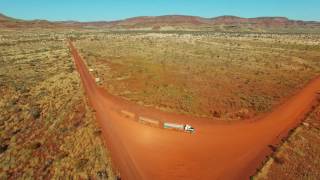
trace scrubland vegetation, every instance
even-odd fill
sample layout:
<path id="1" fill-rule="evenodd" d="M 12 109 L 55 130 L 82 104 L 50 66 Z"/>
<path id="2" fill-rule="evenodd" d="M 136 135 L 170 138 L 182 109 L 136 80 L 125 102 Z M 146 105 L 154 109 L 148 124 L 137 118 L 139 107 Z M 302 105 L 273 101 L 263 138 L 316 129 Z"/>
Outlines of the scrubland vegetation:
<path id="1" fill-rule="evenodd" d="M 79 79 L 69 52 L 66 40 L 66 32 L 32 31 L 0 31 L 0 38 L 0 162 L 0 179 L 31 179 L 32 177 L 42 179 L 86 179 L 90 178 L 99 179 L 113 179 L 109 155 L 100 136 L 101 132 L 96 123 L 94 114 L 87 104 Z"/>
<path id="2" fill-rule="evenodd" d="M 90 68 L 94 69 L 93 75 L 102 78 L 102 85 L 113 94 L 145 106 L 150 106 L 172 112 L 191 114 L 197 116 L 213 117 L 225 120 L 246 119 L 270 111 L 272 107 L 281 103 L 300 89 L 313 78 L 319 75 L 320 69 L 320 36 L 316 34 L 261 34 L 229 33 L 204 33 L 194 32 L 192 33 L 105 33 L 97 34 L 77 41 L 77 47 L 81 49 L 81 53 Z M 320 114 L 318 105 L 297 129 L 291 131 L 290 137 L 277 147 L 271 147 L 274 152 L 262 169 L 252 179 L 319 179 L 319 122 Z"/>
<path id="3" fill-rule="evenodd" d="M 263 179 L 320 179 L 320 173 L 319 171 L 320 167 L 320 106 L 318 106 L 310 113 L 304 122 L 297 128 L 293 130 L 289 138 L 274 152 L 272 156 L 263 168 L 259 172 L 254 179 L 262 180 Z"/>
<path id="4" fill-rule="evenodd" d="M 101 131 L 96 123 L 94 114 L 87 104 L 78 75 L 72 62 L 66 40 L 67 36 L 74 39 L 76 45 L 87 64 L 93 70 L 92 74 L 102 80 L 100 85 L 113 94 L 141 105 L 153 107 L 166 111 L 227 120 L 245 119 L 268 111 L 301 88 L 320 72 L 320 36 L 316 34 L 264 34 L 242 33 L 184 32 L 121 32 L 95 31 L 69 31 L 31 30 L 23 32 L 0 30 L 0 179 L 23 179 L 34 177 L 48 179 L 53 178 L 114 179 L 109 155 L 100 136 Z M 269 171 L 259 178 L 273 179 L 280 176 L 289 179 L 295 177 L 308 178 L 319 177 L 318 168 L 319 113 L 317 108 L 309 117 L 304 125 L 297 129 L 283 146 L 275 153 L 268 166 Z"/>
<path id="5" fill-rule="evenodd" d="M 169 33 L 110 32 L 78 36 L 81 40 L 75 42 L 88 65 L 95 70 L 94 75 L 102 79 L 103 86 L 113 94 L 135 102 L 142 105 L 155 107 L 170 112 L 175 112 L 207 117 L 220 118 L 225 120 L 242 119 L 266 112 L 302 87 L 320 72 L 320 43 L 320 36 L 316 34 L 312 35 L 298 34 L 259 34 L 247 33 L 173 32 Z"/>

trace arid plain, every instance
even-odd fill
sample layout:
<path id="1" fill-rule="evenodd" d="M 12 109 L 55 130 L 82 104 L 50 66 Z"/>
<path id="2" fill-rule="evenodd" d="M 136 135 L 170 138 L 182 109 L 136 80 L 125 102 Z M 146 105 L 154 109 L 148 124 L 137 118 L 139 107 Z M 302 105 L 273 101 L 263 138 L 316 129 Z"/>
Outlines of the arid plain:
<path id="1" fill-rule="evenodd" d="M 291 32 L 256 31 L 243 31 L 238 29 L 228 32 L 184 30 L 160 30 L 156 28 L 147 29 L 131 29 L 85 28 L 72 25 L 50 24 L 50 27 L 31 25 L 27 22 L 13 22 L 2 17 L 1 21 L 9 23 L 0 32 L 0 179 L 26 179 L 32 177 L 40 177 L 44 179 L 68 177 L 102 179 L 115 179 L 120 177 L 119 169 L 113 165 L 114 161 L 101 128 L 101 120 L 97 122 L 96 110 L 92 107 L 74 62 L 69 43 L 71 39 L 94 79 L 99 77 L 98 87 L 107 91 L 110 95 L 137 106 L 171 114 L 176 114 L 186 117 L 203 118 L 216 123 L 235 123 L 249 120 L 258 121 L 298 93 L 312 80 L 320 75 L 320 36 L 316 30 Z M 257 166 L 255 174 L 250 175 L 257 179 L 318 179 L 320 166 L 320 114 L 318 103 L 315 103 L 310 111 L 297 121 L 298 127 L 291 129 L 289 134 L 279 143 L 269 146 L 272 153 Z M 19 24 L 24 24 L 28 27 L 22 31 Z"/>

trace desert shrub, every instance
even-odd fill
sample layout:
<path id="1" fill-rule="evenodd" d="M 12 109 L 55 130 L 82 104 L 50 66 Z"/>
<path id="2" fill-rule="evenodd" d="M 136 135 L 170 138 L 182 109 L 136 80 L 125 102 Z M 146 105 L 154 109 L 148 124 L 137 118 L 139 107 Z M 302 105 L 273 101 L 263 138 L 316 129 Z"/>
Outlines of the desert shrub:
<path id="1" fill-rule="evenodd" d="M 34 119 L 38 119 L 39 118 L 41 114 L 41 110 L 39 106 L 37 105 L 33 105 L 30 110 L 30 113 Z"/>
<path id="2" fill-rule="evenodd" d="M 284 158 L 278 156 L 274 156 L 273 158 L 275 163 L 280 164 L 284 164 L 285 161 Z"/>

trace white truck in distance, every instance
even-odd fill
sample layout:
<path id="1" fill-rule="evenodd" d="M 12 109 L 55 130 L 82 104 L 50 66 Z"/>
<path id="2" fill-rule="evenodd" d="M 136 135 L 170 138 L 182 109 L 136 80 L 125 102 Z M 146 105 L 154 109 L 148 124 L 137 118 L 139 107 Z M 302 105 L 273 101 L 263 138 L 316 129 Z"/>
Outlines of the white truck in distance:
<path id="1" fill-rule="evenodd" d="M 195 131 L 195 130 L 192 126 L 187 124 L 185 125 L 181 124 L 169 123 L 166 122 L 163 124 L 163 128 L 166 129 L 172 129 L 186 132 L 190 133 L 194 133 Z"/>
<path id="2" fill-rule="evenodd" d="M 187 132 L 194 133 L 195 131 L 195 129 L 190 125 L 186 124 L 184 128 L 184 131 Z"/>

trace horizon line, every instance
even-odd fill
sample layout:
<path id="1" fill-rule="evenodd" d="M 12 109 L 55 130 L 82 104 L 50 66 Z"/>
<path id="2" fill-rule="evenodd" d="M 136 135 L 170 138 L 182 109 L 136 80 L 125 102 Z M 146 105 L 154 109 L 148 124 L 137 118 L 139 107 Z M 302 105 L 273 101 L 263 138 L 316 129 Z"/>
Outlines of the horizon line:
<path id="1" fill-rule="evenodd" d="M 8 15 L 5 13 L 0 12 L 0 15 L 6 16 L 6 17 L 18 20 L 29 21 L 40 21 L 59 22 L 77 22 L 81 23 L 98 22 L 110 22 L 121 21 L 130 19 L 134 18 L 151 17 L 157 17 L 174 16 L 195 17 L 207 19 L 212 19 L 222 17 L 233 17 L 245 19 L 249 19 L 266 18 L 285 18 L 289 20 L 295 21 L 312 22 L 320 22 L 320 21 L 316 20 L 306 20 L 296 19 L 292 19 L 286 16 L 262 16 L 248 17 L 233 15 L 222 15 L 209 17 L 205 16 L 190 15 L 182 14 L 172 14 L 152 15 L 148 15 L 134 16 L 116 19 L 106 20 L 95 20 L 91 21 L 81 20 L 68 19 L 64 20 L 52 20 L 44 18 L 36 18 L 30 19 L 26 18 L 26 19 L 18 17 L 13 17 L 15 16 Z"/>

